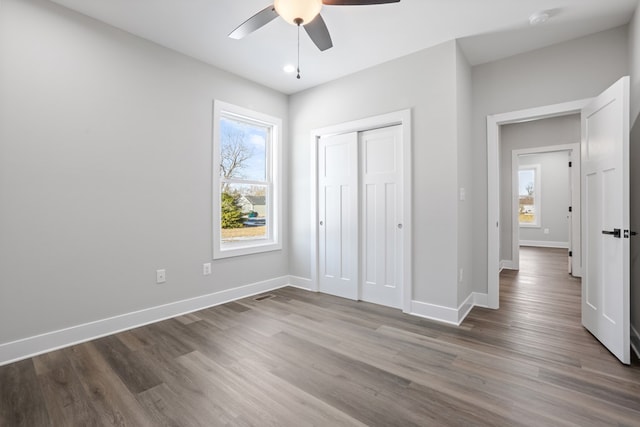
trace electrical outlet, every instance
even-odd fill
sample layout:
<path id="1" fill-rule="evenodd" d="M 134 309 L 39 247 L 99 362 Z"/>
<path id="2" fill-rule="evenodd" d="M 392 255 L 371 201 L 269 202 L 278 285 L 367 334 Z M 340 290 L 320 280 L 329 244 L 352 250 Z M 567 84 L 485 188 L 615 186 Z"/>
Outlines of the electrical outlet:
<path id="1" fill-rule="evenodd" d="M 544 230 L 544 234 L 549 234 L 549 228 L 545 228 Z"/>
<path id="2" fill-rule="evenodd" d="M 156 270 L 156 281 L 158 284 L 166 282 L 166 273 L 165 269 L 158 269 L 160 270 Z"/>
<path id="3" fill-rule="evenodd" d="M 210 275 L 211 273 L 211 263 L 204 263 L 203 266 L 203 275 Z"/>
<path id="4" fill-rule="evenodd" d="M 463 268 L 460 268 L 459 271 L 459 283 L 463 283 L 464 273 L 464 272 Z"/>
<path id="5" fill-rule="evenodd" d="M 462 186 L 459 190 L 459 200 L 461 201 L 465 201 L 466 197 L 466 193 L 465 188 L 462 188 Z"/>

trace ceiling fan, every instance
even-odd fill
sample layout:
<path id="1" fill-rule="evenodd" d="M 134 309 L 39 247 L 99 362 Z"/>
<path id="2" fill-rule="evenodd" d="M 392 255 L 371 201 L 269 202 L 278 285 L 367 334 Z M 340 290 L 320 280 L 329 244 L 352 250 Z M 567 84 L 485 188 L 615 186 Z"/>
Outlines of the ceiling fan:
<path id="1" fill-rule="evenodd" d="M 235 39 L 241 39 L 260 28 L 279 16 L 289 23 L 299 27 L 303 26 L 308 35 L 320 51 L 325 51 L 333 46 L 330 34 L 320 12 L 323 5 L 332 6 L 351 6 L 396 3 L 401 0 L 275 0 L 273 5 L 268 6 L 251 17 L 230 33 L 229 37 Z"/>

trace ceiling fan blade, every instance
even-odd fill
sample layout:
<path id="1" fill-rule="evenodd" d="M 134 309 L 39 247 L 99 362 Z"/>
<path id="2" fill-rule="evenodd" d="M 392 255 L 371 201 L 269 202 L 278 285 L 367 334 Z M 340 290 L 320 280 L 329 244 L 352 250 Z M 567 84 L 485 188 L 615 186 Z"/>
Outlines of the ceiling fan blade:
<path id="1" fill-rule="evenodd" d="M 305 30 L 311 39 L 321 52 L 333 47 L 333 46 L 330 34 L 326 25 L 321 15 L 319 13 L 312 21 L 304 26 Z"/>
<path id="2" fill-rule="evenodd" d="M 399 0 L 323 0 L 323 5 L 334 5 L 338 6 L 343 5 L 374 5 L 379 4 L 396 3 L 401 1 Z"/>
<path id="3" fill-rule="evenodd" d="M 274 19 L 279 16 L 272 4 L 257 13 L 244 22 L 229 34 L 228 37 L 235 39 L 241 39 L 272 21 Z"/>

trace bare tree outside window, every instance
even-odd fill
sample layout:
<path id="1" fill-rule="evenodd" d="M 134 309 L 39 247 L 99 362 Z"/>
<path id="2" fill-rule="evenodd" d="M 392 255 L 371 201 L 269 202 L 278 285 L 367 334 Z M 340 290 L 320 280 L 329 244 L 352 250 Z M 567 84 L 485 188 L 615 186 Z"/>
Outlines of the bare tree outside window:
<path id="1" fill-rule="evenodd" d="M 247 166 L 247 161 L 253 156 L 255 151 L 248 141 L 249 136 L 247 132 L 240 127 L 227 127 L 222 131 L 221 140 L 221 155 L 220 168 L 221 176 L 226 179 L 233 178 L 245 178 L 242 172 Z"/>
<path id="2" fill-rule="evenodd" d="M 521 166 L 518 173 L 519 217 L 519 222 L 520 226 L 540 226 L 540 202 L 539 198 L 540 190 L 538 187 L 539 183 L 539 176 L 540 170 L 538 165 Z"/>
<path id="3" fill-rule="evenodd" d="M 533 196 L 534 192 L 534 186 L 533 182 L 531 182 L 527 184 L 525 188 L 528 196 Z"/>

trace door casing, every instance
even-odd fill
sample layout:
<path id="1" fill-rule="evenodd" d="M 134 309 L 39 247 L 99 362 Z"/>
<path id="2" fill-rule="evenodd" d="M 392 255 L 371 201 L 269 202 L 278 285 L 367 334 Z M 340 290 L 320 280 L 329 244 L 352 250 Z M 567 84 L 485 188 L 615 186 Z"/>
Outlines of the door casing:
<path id="1" fill-rule="evenodd" d="M 318 142 L 320 137 L 352 132 L 359 132 L 396 125 L 402 125 L 402 136 L 403 168 L 402 177 L 404 192 L 403 209 L 404 213 L 403 226 L 404 231 L 402 273 L 403 280 L 402 293 L 402 311 L 410 312 L 412 296 L 412 199 L 412 190 L 411 143 L 412 139 L 411 110 L 407 109 L 312 130 L 310 137 L 310 202 L 311 258 L 310 262 L 311 270 L 311 291 L 319 291 L 318 273 L 319 267 L 319 255 L 318 246 L 319 242 L 318 219 Z"/>

